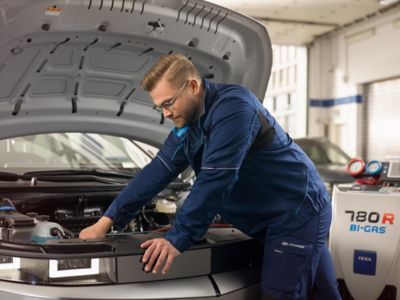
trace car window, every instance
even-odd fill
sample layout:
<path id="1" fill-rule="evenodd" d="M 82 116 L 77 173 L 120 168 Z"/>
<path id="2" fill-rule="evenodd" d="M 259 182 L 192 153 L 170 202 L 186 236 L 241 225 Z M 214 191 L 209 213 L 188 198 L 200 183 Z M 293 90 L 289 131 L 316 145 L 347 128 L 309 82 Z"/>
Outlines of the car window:
<path id="1" fill-rule="evenodd" d="M 342 150 L 336 145 L 331 143 L 324 143 L 322 147 L 324 148 L 329 163 L 337 165 L 346 165 L 350 159 L 350 157 Z"/>
<path id="2" fill-rule="evenodd" d="M 89 168 L 112 169 L 143 168 L 157 153 L 158 149 L 142 142 L 129 140 L 125 138 L 107 135 L 87 133 L 54 133 L 50 134 L 42 134 L 11 138 L 0 140 L 0 169 L 3 171 L 19 173 L 30 171 L 57 169 L 78 169 Z"/>
<path id="3" fill-rule="evenodd" d="M 295 140 L 299 145 L 309 157 L 316 165 L 328 164 L 335 165 L 346 165 L 350 158 L 341 148 L 334 144 L 326 140 L 322 140 L 320 141 L 303 139 L 301 140 Z"/>
<path id="4" fill-rule="evenodd" d="M 314 144 L 308 144 L 304 143 L 300 144 L 300 145 L 304 151 L 314 163 L 315 164 L 326 164 L 327 162 L 326 156 L 324 154 L 321 148 Z"/>

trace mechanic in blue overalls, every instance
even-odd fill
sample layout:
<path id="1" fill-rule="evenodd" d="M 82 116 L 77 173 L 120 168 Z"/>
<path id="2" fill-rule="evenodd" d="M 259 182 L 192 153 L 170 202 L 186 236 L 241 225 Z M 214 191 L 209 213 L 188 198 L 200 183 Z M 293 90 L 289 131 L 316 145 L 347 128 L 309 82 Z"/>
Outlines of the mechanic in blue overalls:
<path id="1" fill-rule="evenodd" d="M 250 236 L 264 240 L 265 245 L 262 278 L 262 288 L 265 294 L 274 299 L 309 299 L 313 284 L 320 300 L 340 299 L 333 264 L 325 241 L 331 224 L 331 210 L 330 197 L 312 162 L 284 131 L 256 97 L 249 90 L 237 85 L 217 84 L 201 79 L 198 71 L 188 58 L 178 53 L 161 58 L 142 80 L 142 86 L 150 95 L 164 117 L 172 119 L 175 125 L 156 157 L 138 174 L 116 198 L 99 221 L 81 232 L 80 239 L 100 238 L 113 226 L 123 228 L 144 204 L 148 202 L 190 165 L 196 173 L 196 179 L 189 195 L 177 215 L 175 224 L 165 236 L 144 242 L 141 246 L 146 250 L 143 256 L 146 271 L 166 273 L 177 255 L 188 249 L 192 243 L 205 234 L 215 215 L 219 214 L 234 226 Z"/>

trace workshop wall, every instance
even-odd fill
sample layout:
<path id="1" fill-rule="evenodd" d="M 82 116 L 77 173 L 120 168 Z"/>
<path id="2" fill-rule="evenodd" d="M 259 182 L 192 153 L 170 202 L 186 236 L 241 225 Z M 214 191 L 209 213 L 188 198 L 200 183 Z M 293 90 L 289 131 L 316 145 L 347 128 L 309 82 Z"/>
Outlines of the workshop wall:
<path id="1" fill-rule="evenodd" d="M 317 38 L 313 44 L 309 46 L 309 86 L 308 95 L 309 101 L 308 122 L 308 136 L 326 136 L 339 145 L 352 156 L 361 155 L 363 147 L 363 120 L 365 100 L 365 86 L 373 82 L 400 77 L 400 8 L 380 15 L 368 18 L 324 36 Z"/>

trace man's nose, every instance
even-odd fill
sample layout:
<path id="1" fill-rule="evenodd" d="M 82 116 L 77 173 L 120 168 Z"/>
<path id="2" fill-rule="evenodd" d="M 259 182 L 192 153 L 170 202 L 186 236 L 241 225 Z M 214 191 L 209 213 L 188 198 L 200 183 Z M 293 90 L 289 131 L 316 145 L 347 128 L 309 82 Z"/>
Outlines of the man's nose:
<path id="1" fill-rule="evenodd" d="M 169 118 L 172 114 L 172 112 L 165 108 L 163 108 L 163 114 L 165 118 Z"/>

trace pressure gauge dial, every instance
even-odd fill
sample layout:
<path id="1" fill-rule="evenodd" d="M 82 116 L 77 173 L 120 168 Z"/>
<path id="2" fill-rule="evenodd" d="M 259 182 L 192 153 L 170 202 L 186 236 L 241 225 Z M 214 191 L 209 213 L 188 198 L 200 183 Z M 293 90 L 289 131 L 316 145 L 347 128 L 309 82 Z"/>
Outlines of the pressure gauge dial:
<path id="1" fill-rule="evenodd" d="M 358 158 L 353 158 L 355 159 L 351 159 L 347 165 L 347 170 L 350 175 L 354 177 L 357 177 L 364 173 L 365 167 L 365 163 L 362 159 Z"/>
<path id="2" fill-rule="evenodd" d="M 365 168 L 367 173 L 370 175 L 374 176 L 380 174 L 381 172 L 383 167 L 381 162 L 377 160 L 373 160 L 368 162 Z"/>

